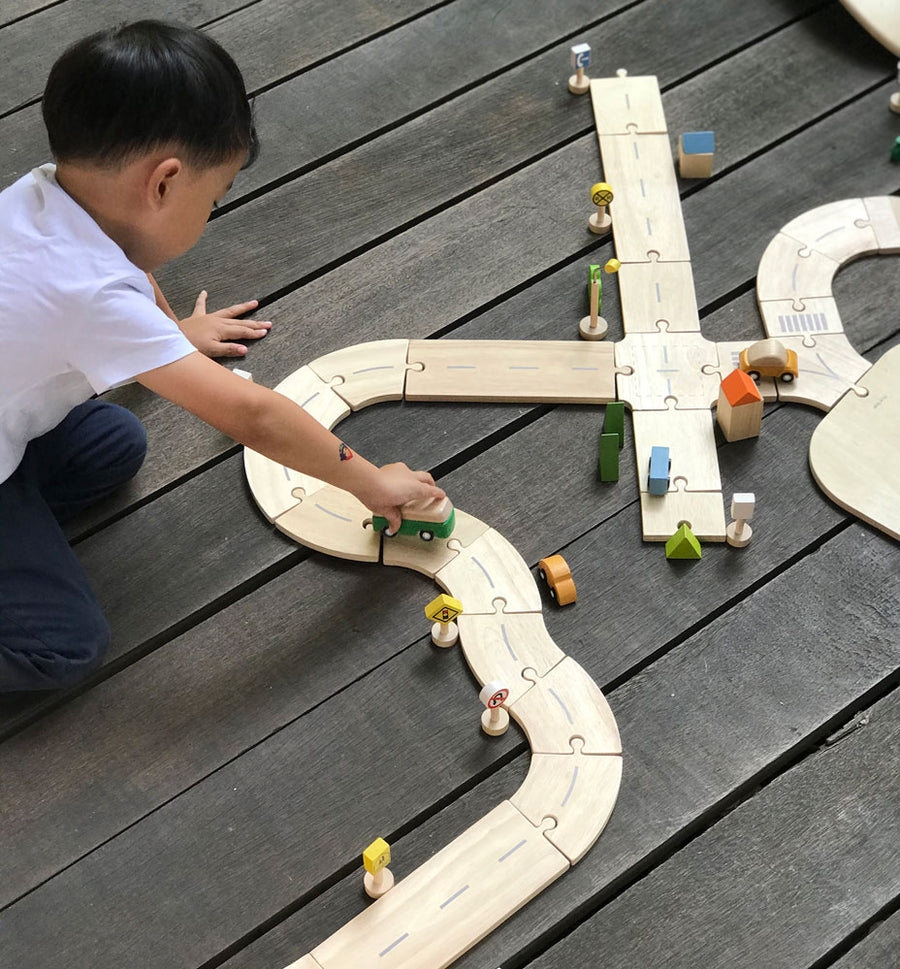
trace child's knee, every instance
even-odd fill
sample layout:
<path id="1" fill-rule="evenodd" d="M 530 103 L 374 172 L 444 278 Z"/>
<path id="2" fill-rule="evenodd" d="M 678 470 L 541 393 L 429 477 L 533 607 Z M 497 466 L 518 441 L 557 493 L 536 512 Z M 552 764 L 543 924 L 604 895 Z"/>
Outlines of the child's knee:
<path id="1" fill-rule="evenodd" d="M 110 437 L 109 445 L 114 449 L 115 457 L 114 463 L 121 471 L 124 476 L 130 477 L 137 473 L 145 458 L 148 444 L 146 430 L 142 422 L 131 412 L 119 407 L 121 413 L 117 414 L 116 433 Z"/>
<path id="2" fill-rule="evenodd" d="M 25 630 L 20 627 L 11 634 L 9 628 L 5 628 L 0 636 L 0 692 L 50 690 L 74 686 L 101 665 L 110 644 L 110 630 L 106 620 L 98 608 L 71 615 L 66 622 L 57 622 L 51 630 Z"/>

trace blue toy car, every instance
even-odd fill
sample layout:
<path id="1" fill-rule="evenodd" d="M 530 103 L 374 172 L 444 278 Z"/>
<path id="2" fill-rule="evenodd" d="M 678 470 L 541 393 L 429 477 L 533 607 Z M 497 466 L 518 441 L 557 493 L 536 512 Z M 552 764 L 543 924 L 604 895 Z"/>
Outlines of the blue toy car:
<path id="1" fill-rule="evenodd" d="M 664 446 L 652 446 L 649 465 L 648 490 L 650 494 L 661 496 L 667 493 L 670 481 L 671 460 L 669 456 L 669 448 Z"/>

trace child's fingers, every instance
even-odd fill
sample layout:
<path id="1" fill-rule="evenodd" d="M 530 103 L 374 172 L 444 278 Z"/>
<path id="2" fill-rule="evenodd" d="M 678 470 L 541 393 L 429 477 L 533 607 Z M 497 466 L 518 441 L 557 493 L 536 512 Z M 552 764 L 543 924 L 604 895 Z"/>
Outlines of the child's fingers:
<path id="1" fill-rule="evenodd" d="M 196 300 L 193 315 L 206 315 L 207 309 L 206 311 L 207 298 L 208 294 L 206 290 L 202 290 L 199 294 Z"/>
<path id="2" fill-rule="evenodd" d="M 252 300 L 247 302 L 233 305 L 223 309 L 216 311 L 215 315 L 229 318 L 233 318 L 242 315 L 255 309 L 258 305 L 258 300 Z"/>
<path id="3" fill-rule="evenodd" d="M 219 338 L 232 340 L 239 339 L 258 339 L 266 335 L 272 323 L 260 321 L 247 321 L 247 323 L 237 323 L 222 325 L 219 329 Z"/>
<path id="4" fill-rule="evenodd" d="M 243 357 L 247 352 L 247 348 L 241 344 L 225 343 L 221 343 L 216 346 L 215 357 Z"/>

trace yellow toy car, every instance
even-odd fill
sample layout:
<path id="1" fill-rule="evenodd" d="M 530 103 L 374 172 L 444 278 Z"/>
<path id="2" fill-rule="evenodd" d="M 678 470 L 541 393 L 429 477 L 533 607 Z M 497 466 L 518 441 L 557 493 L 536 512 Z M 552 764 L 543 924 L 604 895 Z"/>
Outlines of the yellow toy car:
<path id="1" fill-rule="evenodd" d="M 569 568 L 564 558 L 559 554 L 542 559 L 539 563 L 539 574 L 541 579 L 547 582 L 550 596 L 561 606 L 575 602 L 577 598 L 576 588 Z"/>
<path id="2" fill-rule="evenodd" d="M 770 338 L 760 341 L 741 351 L 739 358 L 739 369 L 749 374 L 751 378 L 758 382 L 761 377 L 772 377 L 787 382 L 793 381 L 799 374 L 797 353 L 792 349 L 787 348 L 779 340 Z"/>

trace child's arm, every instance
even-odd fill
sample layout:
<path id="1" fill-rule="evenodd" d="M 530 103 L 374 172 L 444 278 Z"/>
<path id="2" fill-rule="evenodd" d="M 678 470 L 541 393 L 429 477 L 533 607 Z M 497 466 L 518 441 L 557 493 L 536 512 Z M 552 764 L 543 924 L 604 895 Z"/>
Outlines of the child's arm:
<path id="1" fill-rule="evenodd" d="M 193 353 L 175 362 L 136 376 L 137 380 L 149 389 L 174 402 L 241 443 L 279 463 L 311 475 L 352 493 L 371 511 L 386 518 L 392 531 L 398 529 L 401 521 L 400 506 L 411 500 L 444 497 L 444 491 L 435 486 L 431 475 L 423 471 L 411 471 L 402 464 L 394 464 L 379 468 L 352 452 L 334 435 L 292 401 L 280 394 L 237 376 L 199 353 Z"/>
<path id="2" fill-rule="evenodd" d="M 256 300 L 234 305 L 211 313 L 206 312 L 207 291 L 201 291 L 195 303 L 194 311 L 191 317 L 179 321 L 152 274 L 146 273 L 153 287 L 156 305 L 171 319 L 176 322 L 194 346 L 208 357 L 244 356 L 248 349 L 240 344 L 225 342 L 240 339 L 257 339 L 266 335 L 272 324 L 267 321 L 234 321 L 236 317 L 255 309 L 258 304 Z"/>
<path id="3" fill-rule="evenodd" d="M 147 273 L 148 278 L 153 288 L 156 305 L 171 319 L 177 323 L 179 323 L 178 319 L 160 288 L 152 273 Z"/>

